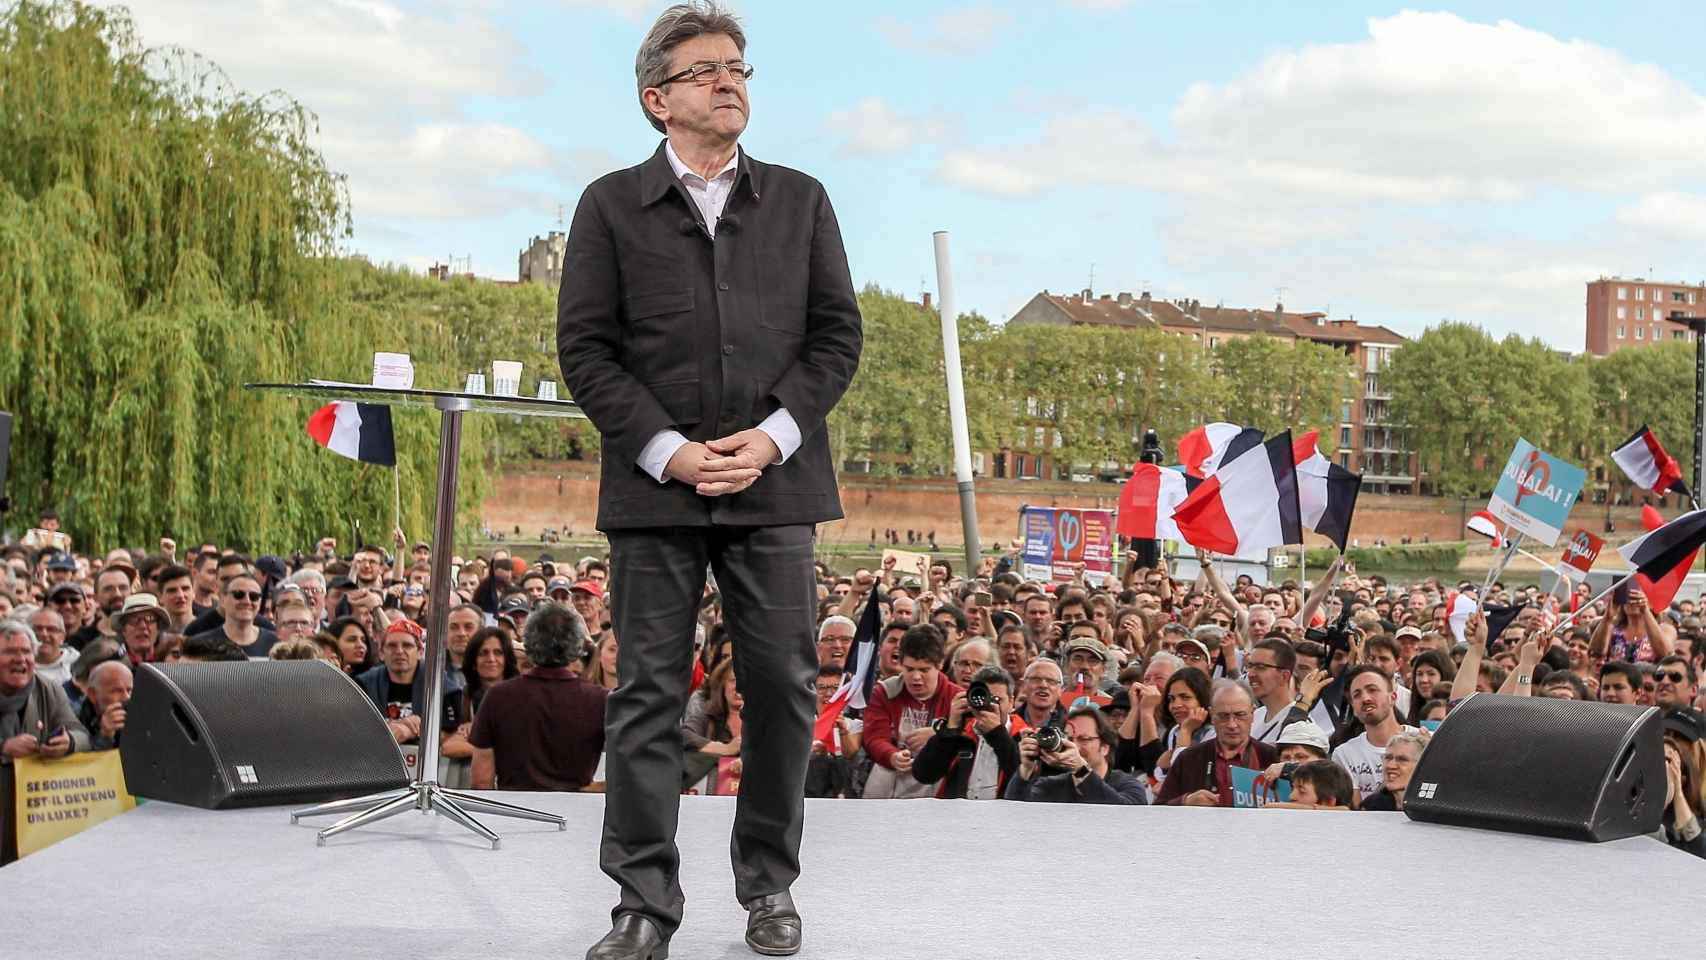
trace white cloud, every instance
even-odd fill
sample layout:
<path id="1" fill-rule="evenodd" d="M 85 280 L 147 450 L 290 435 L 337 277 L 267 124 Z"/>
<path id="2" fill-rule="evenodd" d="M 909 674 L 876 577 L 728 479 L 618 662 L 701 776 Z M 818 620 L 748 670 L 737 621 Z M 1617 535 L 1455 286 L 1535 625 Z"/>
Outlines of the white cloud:
<path id="1" fill-rule="evenodd" d="M 1350 44 L 1310 46 L 1273 55 L 1227 84 L 1193 84 L 1171 111 L 1171 139 L 1164 140 L 1135 117 L 1111 110 L 1078 113 L 1052 121 L 1040 143 L 984 149 L 981 164 L 952 153 L 944 159 L 943 174 L 997 164 L 1012 168 L 1006 179 L 1029 179 L 1033 189 L 1086 181 L 1187 193 L 1243 191 L 1424 204 L 1522 199 L 1545 185 L 1606 192 L 1661 189 L 1679 178 L 1697 177 L 1706 147 L 1706 98 L 1659 68 L 1582 41 L 1566 41 L 1505 21 L 1489 25 L 1468 22 L 1452 14 L 1407 12 L 1369 22 L 1369 39 Z"/>
<path id="2" fill-rule="evenodd" d="M 1007 11 L 988 6 L 974 5 L 947 10 L 932 16 L 924 26 L 886 16 L 878 19 L 876 25 L 879 34 L 894 46 L 906 51 L 961 56 L 981 53 L 994 46 L 1015 20 Z"/>
<path id="3" fill-rule="evenodd" d="M 396 0 L 248 0 L 238 3 L 210 3 L 193 0 L 128 0 L 143 46 L 179 45 L 216 63 L 239 89 L 252 94 L 281 89 L 318 116 L 318 145 L 331 169 L 346 175 L 356 222 L 356 249 L 382 248 L 385 259 L 412 263 L 445 243 L 443 233 L 417 237 L 419 220 L 474 222 L 525 211 L 545 222 L 563 196 L 552 185 L 587 180 L 618 165 L 613 162 L 593 172 L 597 151 L 556 149 L 515 125 L 470 118 L 465 109 L 474 98 L 533 99 L 546 94 L 546 78 L 527 64 L 527 51 L 519 38 L 492 18 L 489 4 L 407 3 Z M 649 5 L 618 0 L 581 0 L 570 5 L 595 6 L 626 15 Z M 489 269 L 503 276 L 514 268 L 501 263 Z"/>
<path id="4" fill-rule="evenodd" d="M 1634 228 L 1680 238 L 1706 239 L 1706 195 L 1671 191 L 1645 195 L 1635 202 L 1619 209 L 1616 216 L 1619 223 Z"/>
<path id="5" fill-rule="evenodd" d="M 1368 21 L 1368 37 L 1353 43 L 1306 46 L 1269 55 L 1227 83 L 1194 83 L 1176 101 L 1164 131 L 1121 109 L 1094 106 L 1056 115 L 1030 142 L 987 144 L 943 152 L 937 178 L 965 189 L 1005 197 L 1040 195 L 1058 187 L 1134 189 L 1162 197 L 1157 233 L 1169 267 L 1186 275 L 1246 271 L 1245 302 L 1265 303 L 1282 283 L 1312 307 L 1352 303 L 1464 317 L 1484 309 L 1492 327 L 1546 333 L 1559 344 L 1580 349 L 1579 334 L 1556 328 L 1562 316 L 1580 324 L 1581 283 L 1599 274 L 1653 262 L 1661 239 L 1706 236 L 1706 97 L 1659 67 L 1582 40 L 1562 39 L 1506 21 L 1476 24 L 1451 14 L 1405 12 Z M 1440 226 L 1439 210 L 1518 209 L 1532 200 L 1574 195 L 1625 202 L 1614 223 L 1579 222 L 1543 237 L 1535 230 Z"/>
<path id="6" fill-rule="evenodd" d="M 944 121 L 928 117 L 901 115 L 881 97 L 867 97 L 850 108 L 831 112 L 825 120 L 824 127 L 833 136 L 841 141 L 838 151 L 848 155 L 877 155 L 899 153 L 921 144 L 939 141 L 945 136 L 948 124 Z"/>

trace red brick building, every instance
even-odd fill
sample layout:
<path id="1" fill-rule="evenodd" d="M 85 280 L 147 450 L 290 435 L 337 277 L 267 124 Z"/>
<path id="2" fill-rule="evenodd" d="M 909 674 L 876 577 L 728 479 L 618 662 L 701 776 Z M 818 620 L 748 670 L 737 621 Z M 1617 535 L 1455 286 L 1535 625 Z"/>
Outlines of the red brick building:
<path id="1" fill-rule="evenodd" d="M 1129 293 L 1094 295 L 1089 289 L 1075 295 L 1050 294 L 1046 289 L 1035 296 L 1009 320 L 1009 324 L 1065 324 L 1134 327 L 1151 326 L 1214 348 L 1229 340 L 1264 334 L 1290 340 L 1305 339 L 1341 350 L 1351 357 L 1359 374 L 1354 394 L 1343 398 L 1338 435 L 1322 438 L 1325 447 L 1337 440 L 1335 458 L 1343 467 L 1364 474 L 1364 489 L 1374 492 L 1414 493 L 1418 477 L 1416 456 L 1405 449 L 1400 431 L 1390 423 L 1388 409 L 1390 394 L 1380 376 L 1392 353 L 1406 339 L 1386 327 L 1357 324 L 1354 320 L 1330 320 L 1326 313 L 1288 311 L 1279 303 L 1272 310 L 1203 305 L 1197 300 L 1156 300 L 1146 292 L 1134 297 Z M 1054 438 L 1038 427 L 1038 441 L 1031 449 L 992 451 L 994 476 L 1053 477 L 1066 474 L 1049 453 Z"/>
<path id="2" fill-rule="evenodd" d="M 1692 331 L 1674 318 L 1706 315 L 1706 283 L 1692 285 L 1602 276 L 1586 285 L 1586 352 L 1598 356 L 1606 356 L 1620 349 L 1693 339 Z"/>

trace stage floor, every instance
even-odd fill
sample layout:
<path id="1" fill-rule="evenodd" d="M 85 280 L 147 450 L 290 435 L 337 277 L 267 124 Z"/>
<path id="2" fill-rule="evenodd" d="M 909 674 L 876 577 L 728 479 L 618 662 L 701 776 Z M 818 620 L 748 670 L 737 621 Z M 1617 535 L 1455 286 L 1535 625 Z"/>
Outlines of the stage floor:
<path id="1" fill-rule="evenodd" d="M 1644 838 L 1597 845 L 1412 823 L 1400 815 L 1075 806 L 989 802 L 808 800 L 802 878 L 793 890 L 806 925 L 803 957 L 954 960 L 1027 954 L 1111 957 L 1249 958 L 1299 954 L 1515 958 L 1591 957 L 1599 959 L 1697 956 L 1705 863 Z M 575 960 L 606 930 L 616 888 L 596 866 L 602 795 L 499 794 L 506 799 L 563 813 L 570 828 L 485 817 L 505 840 L 496 852 L 450 821 L 411 813 L 315 846 L 314 824 L 291 825 L 284 808 L 215 812 L 153 802 L 0 871 L 0 899 L 16 912 L 4 938 L 7 957 L 55 957 L 73 943 L 137 957 L 206 958 L 545 958 Z M 670 953 L 677 958 L 749 958 L 727 858 L 733 799 L 684 797 L 680 832 L 688 912 Z"/>

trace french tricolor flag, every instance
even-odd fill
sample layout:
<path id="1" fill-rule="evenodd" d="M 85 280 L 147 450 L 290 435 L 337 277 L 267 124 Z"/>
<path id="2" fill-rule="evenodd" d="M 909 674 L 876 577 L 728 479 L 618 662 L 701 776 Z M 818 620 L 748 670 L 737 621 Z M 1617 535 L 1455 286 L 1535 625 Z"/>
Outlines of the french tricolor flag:
<path id="1" fill-rule="evenodd" d="M 1225 555 L 1254 557 L 1267 548 L 1303 542 L 1297 475 L 1291 433 L 1287 431 L 1222 462 L 1215 473 L 1188 495 L 1174 511 L 1173 519 L 1183 539 L 1194 546 Z"/>
<path id="2" fill-rule="evenodd" d="M 393 429 L 389 406 L 338 400 L 321 408 L 311 415 L 306 426 L 307 432 L 317 443 L 338 454 L 363 462 L 394 467 L 396 463 Z"/>
<path id="3" fill-rule="evenodd" d="M 1152 464 L 1140 463 L 1133 466 L 1133 474 L 1123 487 L 1117 517 L 1117 533 L 1128 538 L 1143 540 L 1182 540 L 1173 518 L 1176 507 L 1186 499 L 1192 482 L 1181 472 Z"/>
<path id="4" fill-rule="evenodd" d="M 1304 527 L 1329 538 L 1343 552 L 1346 548 L 1352 517 L 1362 481 L 1361 476 L 1327 460 L 1317 448 L 1318 431 L 1309 431 L 1295 442 L 1293 451 L 1296 467 L 1301 521 Z"/>
<path id="5" fill-rule="evenodd" d="M 1213 422 L 1197 428 L 1183 435 L 1178 442 L 1178 450 L 1184 470 L 1190 477 L 1201 478 L 1212 476 L 1222 463 L 1228 463 L 1246 451 L 1262 442 L 1263 433 L 1258 429 L 1225 422 Z"/>
<path id="6" fill-rule="evenodd" d="M 1689 496 L 1689 490 L 1683 481 L 1680 466 L 1664 449 L 1648 426 L 1644 424 L 1631 438 L 1613 452 L 1612 457 L 1634 484 L 1660 496 L 1673 491 Z"/>
<path id="7" fill-rule="evenodd" d="M 1706 544 L 1706 510 L 1694 510 L 1680 516 L 1666 524 L 1619 548 L 1619 553 L 1636 568 L 1638 573 L 1653 580 L 1661 580 Z"/>

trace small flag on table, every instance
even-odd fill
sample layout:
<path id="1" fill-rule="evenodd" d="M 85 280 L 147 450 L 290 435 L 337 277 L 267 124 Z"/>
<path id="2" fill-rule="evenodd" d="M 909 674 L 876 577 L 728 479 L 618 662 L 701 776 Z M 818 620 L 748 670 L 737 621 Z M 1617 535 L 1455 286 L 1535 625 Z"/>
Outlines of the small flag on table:
<path id="1" fill-rule="evenodd" d="M 1644 424 L 1631 438 L 1613 452 L 1612 457 L 1633 483 L 1658 495 L 1674 491 L 1689 497 L 1689 489 L 1683 481 L 1680 466 L 1664 449 L 1648 426 Z"/>
<path id="2" fill-rule="evenodd" d="M 396 465 L 394 437 L 389 406 L 348 401 L 337 401 L 320 408 L 311 415 L 306 426 L 308 434 L 319 444 L 334 452 L 358 461 L 392 467 Z"/>
<path id="3" fill-rule="evenodd" d="M 1639 574 L 1655 580 L 1664 578 L 1706 543 L 1706 510 L 1694 510 L 1680 516 L 1661 527 L 1619 548 L 1619 553 L 1634 566 Z"/>

